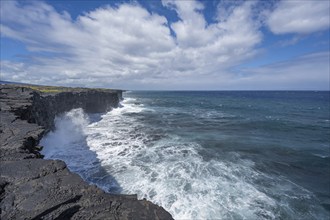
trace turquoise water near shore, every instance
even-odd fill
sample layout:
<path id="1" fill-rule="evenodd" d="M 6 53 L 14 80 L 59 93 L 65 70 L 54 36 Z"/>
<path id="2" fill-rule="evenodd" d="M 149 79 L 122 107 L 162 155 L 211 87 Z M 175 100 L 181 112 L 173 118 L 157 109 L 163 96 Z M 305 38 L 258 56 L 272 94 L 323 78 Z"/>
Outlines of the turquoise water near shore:
<path id="1" fill-rule="evenodd" d="M 76 172 L 89 182 L 98 185 L 108 192 L 119 193 L 137 194 L 139 198 L 146 198 L 164 207 L 177 219 L 328 219 L 330 212 L 330 120 L 329 91 L 171 91 L 133 91 L 124 93 L 124 100 L 121 107 L 104 114 L 87 115 L 80 109 L 73 110 L 56 119 L 56 130 L 43 138 L 41 144 L 45 146 L 43 152 L 47 158 L 64 160 L 72 171 Z"/>

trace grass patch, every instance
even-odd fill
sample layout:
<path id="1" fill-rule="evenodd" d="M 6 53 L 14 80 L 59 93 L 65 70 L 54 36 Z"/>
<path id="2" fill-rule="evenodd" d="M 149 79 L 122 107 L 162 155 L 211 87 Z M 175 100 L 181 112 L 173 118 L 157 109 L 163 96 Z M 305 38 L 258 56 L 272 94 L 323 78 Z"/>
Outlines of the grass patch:
<path id="1" fill-rule="evenodd" d="M 28 85 L 23 85 L 22 87 L 30 88 L 31 89 L 44 93 L 52 93 L 69 92 L 75 92 L 92 90 L 101 91 L 116 91 L 112 89 L 100 88 L 92 88 L 74 87 L 68 87 L 54 86 Z"/>
<path id="2" fill-rule="evenodd" d="M 23 86 L 43 93 L 57 93 L 65 91 L 69 91 L 69 88 L 65 87 L 61 87 L 45 86 L 31 86 L 27 85 L 29 86 Z"/>

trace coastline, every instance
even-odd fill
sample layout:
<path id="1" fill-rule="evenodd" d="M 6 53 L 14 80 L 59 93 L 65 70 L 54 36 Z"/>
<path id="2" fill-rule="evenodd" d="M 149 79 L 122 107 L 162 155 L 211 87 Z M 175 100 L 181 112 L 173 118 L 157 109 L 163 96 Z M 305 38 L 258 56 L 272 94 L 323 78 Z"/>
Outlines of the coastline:
<path id="1" fill-rule="evenodd" d="M 106 112 L 112 108 L 117 107 L 122 96 L 122 90 L 87 89 L 79 88 L 74 89 L 70 88 L 65 89 L 30 87 L 23 85 L 1 85 L 0 99 L 1 103 L 1 120 L 0 177 L 0 213 L 1 219 L 18 219 L 22 218 L 33 219 L 140 219 L 172 219 L 171 215 L 162 208 L 146 200 L 138 200 L 136 195 L 113 195 L 85 182 L 80 176 L 71 172 L 63 161 L 55 160 L 44 160 L 41 153 L 42 147 L 38 145 L 42 137 L 48 132 L 54 128 L 54 119 L 56 115 L 75 108 L 83 108 L 87 113 Z"/>

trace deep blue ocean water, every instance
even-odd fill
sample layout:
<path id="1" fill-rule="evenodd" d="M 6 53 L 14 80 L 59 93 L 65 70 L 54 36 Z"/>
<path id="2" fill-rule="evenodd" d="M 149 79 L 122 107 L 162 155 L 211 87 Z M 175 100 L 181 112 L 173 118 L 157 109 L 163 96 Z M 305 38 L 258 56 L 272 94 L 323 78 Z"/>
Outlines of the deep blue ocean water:
<path id="1" fill-rule="evenodd" d="M 330 211 L 330 108 L 329 91 L 167 91 L 129 91 L 124 94 L 124 100 L 121 107 L 104 114 L 87 115 L 79 108 L 56 118 L 56 130 L 48 134 L 42 141 L 45 157 L 65 160 L 71 170 L 78 173 L 89 182 L 98 185 L 108 192 L 138 194 L 138 198 L 146 198 L 164 207 L 177 219 L 329 219 Z"/>

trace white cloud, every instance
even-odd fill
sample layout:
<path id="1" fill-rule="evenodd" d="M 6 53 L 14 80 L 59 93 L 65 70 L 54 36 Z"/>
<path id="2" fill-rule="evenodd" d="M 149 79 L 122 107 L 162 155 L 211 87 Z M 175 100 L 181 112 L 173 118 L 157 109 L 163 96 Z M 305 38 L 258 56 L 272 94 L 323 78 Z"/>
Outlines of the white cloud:
<path id="1" fill-rule="evenodd" d="M 262 36 L 251 16 L 251 4 L 247 2 L 236 7 L 228 15 L 227 20 L 208 25 L 201 12 L 204 7 L 202 3 L 194 1 L 181 1 L 163 2 L 163 4 L 175 10 L 180 18 L 178 22 L 168 24 L 166 17 L 148 11 L 138 4 L 122 4 L 116 7 L 109 6 L 96 9 L 78 17 L 74 21 L 67 12 L 58 12 L 50 5 L 37 1 L 25 3 L 9 1 L 2 1 L 1 6 L 1 34 L 6 37 L 16 39 L 25 43 L 32 56 L 30 61 L 18 63 L 6 61 L 1 61 L 1 79 L 34 83 L 97 86 L 104 86 L 140 88 L 151 88 L 163 83 L 171 83 L 178 82 L 177 89 L 182 85 L 188 87 L 201 81 L 226 78 L 226 69 L 254 56 L 256 52 L 255 47 L 261 40 Z M 176 37 L 172 36 L 170 27 L 175 33 Z M 45 52 L 50 54 L 44 56 Z"/>
<path id="2" fill-rule="evenodd" d="M 280 62 L 275 64 L 254 68 L 249 68 L 242 70 L 241 74 L 242 76 L 237 78 L 237 80 L 233 81 L 233 86 L 243 89 L 252 89 L 256 87 L 260 89 L 272 90 L 276 89 L 293 90 L 297 89 L 304 90 L 330 90 L 330 69 L 329 64 L 330 56 L 330 52 L 320 52 L 301 56 L 288 61 Z"/>
<path id="3" fill-rule="evenodd" d="M 176 75 L 175 78 L 161 76 L 157 77 L 148 77 L 148 74 L 143 74 L 136 77 L 132 77 L 128 80 L 120 80 L 115 83 L 115 88 L 131 88 L 140 84 L 140 89 L 146 87 L 150 89 L 202 89 L 206 90 L 211 89 L 224 89 L 245 90 L 254 89 L 275 90 L 279 89 L 288 90 L 300 89 L 313 90 L 329 90 L 330 75 L 329 62 L 330 56 L 330 52 L 321 52 L 302 56 L 288 61 L 260 67 L 241 69 L 239 73 L 225 71 L 220 74 L 216 73 L 206 75 L 198 75 L 194 77 L 188 77 L 184 74 Z M 101 80 L 107 81 L 108 76 L 95 78 L 92 74 L 83 78 L 79 75 L 73 77 L 67 78 L 62 74 L 52 74 L 57 71 L 57 66 L 51 66 L 41 70 L 47 72 L 41 73 L 38 66 L 29 65 L 22 63 L 15 63 L 3 60 L 0 64 L 4 73 L 11 73 L 11 75 L 5 77 L 11 80 L 16 81 L 23 78 L 29 83 L 57 82 L 59 84 L 67 84 L 77 86 L 82 86 L 86 85 L 93 86 L 102 86 Z"/>
<path id="4" fill-rule="evenodd" d="M 290 38 L 280 41 L 277 43 L 279 46 L 284 47 L 294 45 L 302 39 L 302 37 L 300 36 L 292 36 L 294 37 Z"/>
<path id="5" fill-rule="evenodd" d="M 306 34 L 327 29 L 330 24 L 330 1 L 326 0 L 281 0 L 278 4 L 274 11 L 270 15 L 268 19 L 267 23 L 271 31 L 276 34 L 296 33 L 301 34 Z"/>
<path id="6" fill-rule="evenodd" d="M 237 74 L 230 70 L 258 54 L 257 46 L 261 43 L 260 20 L 256 19 L 254 13 L 257 7 L 255 1 L 240 1 L 225 10 L 218 10 L 217 22 L 210 24 L 206 22 L 203 13 L 204 7 L 202 3 L 194 1 L 176 1 L 168 0 L 162 2 L 165 7 L 176 12 L 179 18 L 177 22 L 169 23 L 166 17 L 148 11 L 138 4 L 122 4 L 115 7 L 108 6 L 91 11 L 79 16 L 73 20 L 67 12 L 58 12 L 51 6 L 39 1 L 27 2 L 1 1 L 1 35 L 10 38 L 16 39 L 24 43 L 31 54 L 20 62 L 1 60 L 1 80 L 20 81 L 29 83 L 100 87 L 111 87 L 127 89 L 259 89 L 277 88 L 290 89 L 293 84 L 295 88 L 326 88 L 325 83 L 328 82 L 329 64 L 324 58 L 329 58 L 328 54 L 312 58 L 308 56 L 276 65 L 242 70 Z M 295 43 L 297 39 L 293 38 L 282 42 L 283 46 Z M 282 2 L 273 13 L 271 17 L 280 11 Z M 175 33 L 175 37 L 171 33 L 171 29 Z M 314 71 L 316 65 L 319 71 Z"/>

